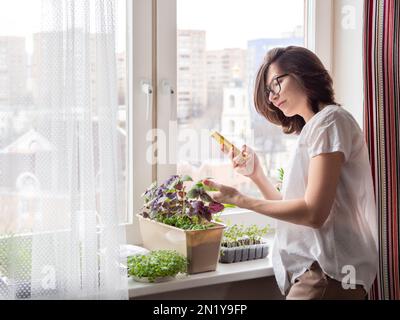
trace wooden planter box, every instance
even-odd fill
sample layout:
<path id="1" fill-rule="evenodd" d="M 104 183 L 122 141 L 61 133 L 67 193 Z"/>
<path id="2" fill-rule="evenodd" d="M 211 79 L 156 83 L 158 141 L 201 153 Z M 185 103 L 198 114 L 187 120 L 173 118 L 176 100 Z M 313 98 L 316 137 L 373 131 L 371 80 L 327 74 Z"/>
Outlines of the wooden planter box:
<path id="1" fill-rule="evenodd" d="M 231 263 L 259 259 L 265 258 L 268 254 L 269 250 L 269 246 L 265 243 L 260 243 L 262 244 L 248 245 L 237 247 L 221 247 L 221 252 L 219 261 L 222 263 Z"/>
<path id="2" fill-rule="evenodd" d="M 217 226 L 206 230 L 184 230 L 155 221 L 144 217 L 138 214 L 139 224 L 144 247 L 150 250 L 175 250 L 188 258 L 189 262 L 188 269 L 188 273 L 192 274 L 210 271 L 215 271 L 217 266 L 222 238 L 225 225 L 216 222 Z"/>

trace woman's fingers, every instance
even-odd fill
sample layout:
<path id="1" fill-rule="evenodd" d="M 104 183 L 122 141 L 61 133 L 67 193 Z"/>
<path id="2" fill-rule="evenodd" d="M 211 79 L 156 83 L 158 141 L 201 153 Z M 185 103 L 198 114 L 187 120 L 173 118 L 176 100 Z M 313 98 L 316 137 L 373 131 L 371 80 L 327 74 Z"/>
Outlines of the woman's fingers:
<path id="1" fill-rule="evenodd" d="M 203 183 L 208 186 L 219 190 L 221 189 L 222 185 L 216 182 L 206 179 L 202 181 L 204 182 Z"/>
<path id="2" fill-rule="evenodd" d="M 236 168 L 238 165 L 237 161 L 234 160 L 238 157 L 236 156 L 235 156 L 233 152 L 233 148 L 231 148 L 228 154 L 228 155 L 232 162 L 233 168 Z"/>
<path id="3" fill-rule="evenodd" d="M 221 144 L 220 147 L 221 152 L 226 153 L 225 147 L 224 144 Z"/>
<path id="4" fill-rule="evenodd" d="M 252 156 L 251 154 L 243 153 L 243 152 L 237 156 L 234 160 L 238 165 L 238 166 L 243 167 L 247 165 L 252 158 Z"/>
<path id="5" fill-rule="evenodd" d="M 233 147 L 232 149 L 231 147 L 228 153 L 229 158 L 234 159 Z"/>
<path id="6" fill-rule="evenodd" d="M 249 154 L 248 149 L 246 145 L 244 145 L 242 152 L 242 156 L 245 157 L 247 157 Z"/>
<path id="7" fill-rule="evenodd" d="M 227 149 L 224 145 L 221 146 L 221 150 L 226 153 L 227 153 L 232 162 L 232 165 L 234 169 L 245 169 L 253 158 L 253 154 L 252 149 L 245 144 L 242 147 L 239 154 L 235 155 L 234 152 L 233 147 L 228 150 Z"/>
<path id="8" fill-rule="evenodd" d="M 214 201 L 218 202 L 222 202 L 223 198 L 222 197 L 222 193 L 220 192 L 218 192 L 214 194 L 213 193 L 212 197 Z"/>

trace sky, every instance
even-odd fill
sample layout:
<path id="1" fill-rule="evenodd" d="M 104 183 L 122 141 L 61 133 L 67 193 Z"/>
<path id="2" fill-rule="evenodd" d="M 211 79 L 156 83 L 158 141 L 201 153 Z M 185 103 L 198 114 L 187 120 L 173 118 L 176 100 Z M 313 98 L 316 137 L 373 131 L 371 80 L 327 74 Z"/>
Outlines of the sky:
<path id="1" fill-rule="evenodd" d="M 262 38 L 269 38 L 280 37 L 282 32 L 286 32 L 293 31 L 296 25 L 304 25 L 304 0 L 177 0 L 177 17 L 178 29 L 197 29 L 206 31 L 207 50 L 216 50 L 226 48 L 232 48 L 236 47 L 243 48 L 247 48 L 247 40 Z"/>
<path id="2" fill-rule="evenodd" d="M 177 0 L 177 29 L 194 29 L 206 31 L 207 49 L 211 50 L 227 48 L 247 48 L 247 40 L 260 38 L 279 37 L 282 32 L 293 31 L 296 25 L 303 25 L 304 0 Z M 40 31 L 41 27 L 40 21 L 42 0 L 0 0 L 0 35 L 25 35 Z M 123 43 L 124 33 L 120 31 L 123 24 L 118 24 L 118 43 Z M 124 16 L 124 7 L 117 4 L 119 18 Z M 32 47 L 28 40 L 27 46 Z M 122 0 L 117 0 L 120 4 Z"/>
<path id="3" fill-rule="evenodd" d="M 24 35 L 30 32 L 40 30 L 40 22 L 39 18 L 41 13 L 41 0 L 0 0 L 0 35 Z"/>
<path id="4" fill-rule="evenodd" d="M 42 30 L 41 20 L 42 10 L 42 0 L 0 0 L 0 36 L 29 36 Z M 116 44 L 121 44 L 120 46 L 125 43 L 125 34 L 122 30 L 122 28 L 125 24 L 125 13 L 124 6 L 121 5 L 125 0 L 117 0 L 117 24 L 116 28 L 118 28 L 117 33 L 119 37 Z M 32 41 L 28 37 L 27 42 L 27 51 L 32 52 Z"/>

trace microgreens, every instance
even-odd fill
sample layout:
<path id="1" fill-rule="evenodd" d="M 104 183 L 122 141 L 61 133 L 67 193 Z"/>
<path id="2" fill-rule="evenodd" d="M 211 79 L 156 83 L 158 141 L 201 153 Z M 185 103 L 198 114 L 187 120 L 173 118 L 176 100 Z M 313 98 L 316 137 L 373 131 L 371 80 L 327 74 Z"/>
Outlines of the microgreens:
<path id="1" fill-rule="evenodd" d="M 137 255 L 128 257 L 128 275 L 140 278 L 148 278 L 149 282 L 154 282 L 157 278 L 171 276 L 176 276 L 179 272 L 183 273 L 187 272 L 187 267 L 188 263 L 187 258 L 175 251 L 171 250 L 155 250 L 157 251 L 152 251 L 148 254 L 144 255 Z"/>
<path id="2" fill-rule="evenodd" d="M 227 227 L 224 231 L 223 238 L 221 246 L 226 247 L 235 247 L 239 246 L 248 245 L 258 244 L 262 242 L 262 237 L 270 231 L 269 225 L 263 228 L 256 226 L 258 225 L 253 225 L 245 226 L 241 224 L 236 224 Z"/>

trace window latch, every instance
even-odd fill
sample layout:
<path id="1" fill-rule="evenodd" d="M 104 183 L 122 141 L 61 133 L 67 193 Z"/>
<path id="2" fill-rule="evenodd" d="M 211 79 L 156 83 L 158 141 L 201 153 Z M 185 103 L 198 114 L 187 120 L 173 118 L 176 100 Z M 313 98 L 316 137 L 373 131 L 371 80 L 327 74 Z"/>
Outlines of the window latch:
<path id="1" fill-rule="evenodd" d="M 150 82 L 142 80 L 141 83 L 141 88 L 142 92 L 146 95 L 147 99 L 146 100 L 146 120 L 148 120 L 151 106 L 151 97 L 153 93 L 153 88 Z"/>
<path id="2" fill-rule="evenodd" d="M 169 95 L 167 94 L 172 95 L 175 93 L 175 90 L 174 90 L 169 82 L 169 81 L 166 80 L 162 80 L 161 83 L 161 87 L 163 91 L 163 93 Z"/>

